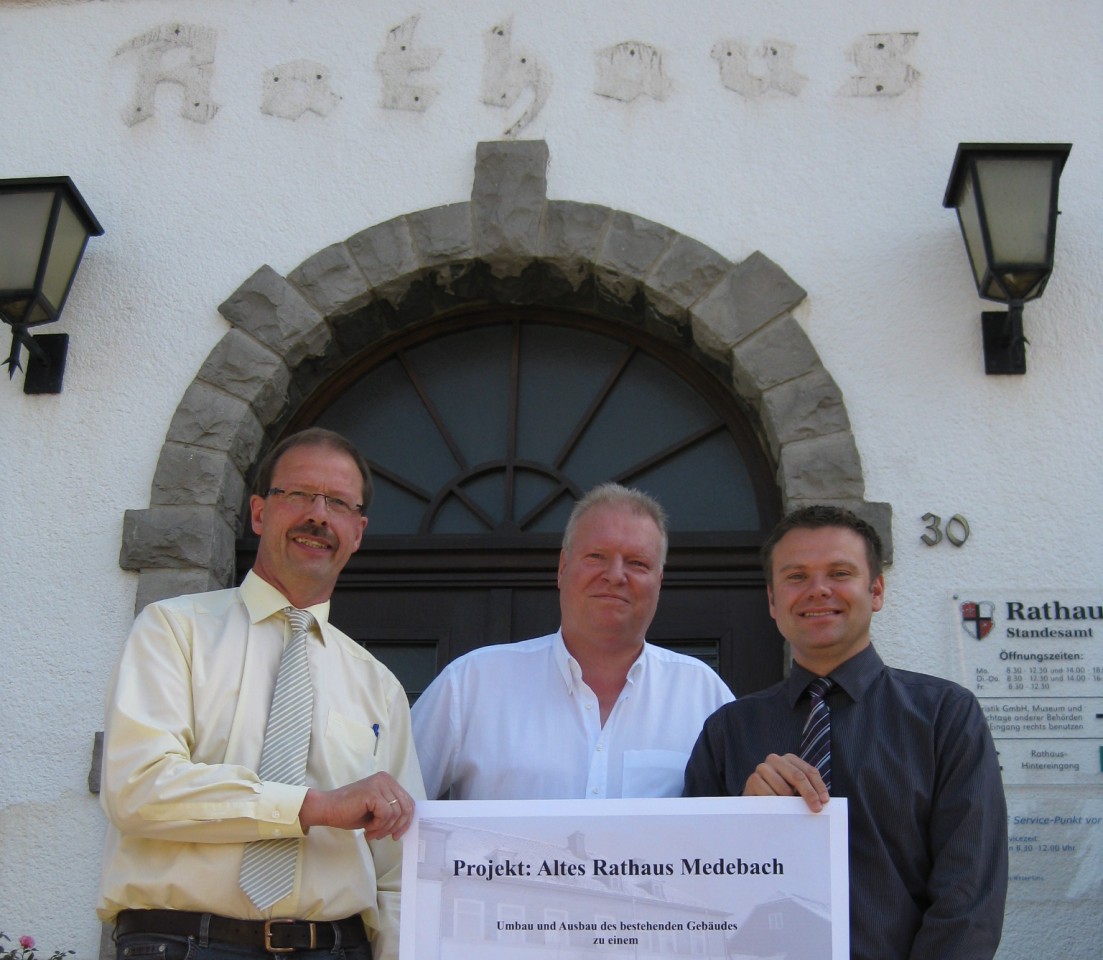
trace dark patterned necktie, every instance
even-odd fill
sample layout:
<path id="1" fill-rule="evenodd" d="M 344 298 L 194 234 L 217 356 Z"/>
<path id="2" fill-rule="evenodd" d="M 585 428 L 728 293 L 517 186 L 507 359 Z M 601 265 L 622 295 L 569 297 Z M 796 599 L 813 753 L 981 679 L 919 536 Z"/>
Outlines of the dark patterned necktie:
<path id="1" fill-rule="evenodd" d="M 799 755 L 807 762 L 817 767 L 827 789 L 831 790 L 831 756 L 830 711 L 825 698 L 827 693 L 834 685 L 833 681 L 825 677 L 820 677 L 811 682 L 807 688 L 811 698 L 811 705 L 808 717 L 803 730 Z"/>
<path id="2" fill-rule="evenodd" d="M 308 668 L 306 644 L 313 616 L 306 611 L 288 607 L 284 610 L 291 625 L 291 638 L 282 655 L 268 720 L 259 771 L 261 780 L 304 786 L 309 743 L 313 696 Z M 258 840 L 247 844 L 239 878 L 242 889 L 258 909 L 263 910 L 287 896 L 293 889 L 295 872 L 302 841 L 296 838 Z"/>

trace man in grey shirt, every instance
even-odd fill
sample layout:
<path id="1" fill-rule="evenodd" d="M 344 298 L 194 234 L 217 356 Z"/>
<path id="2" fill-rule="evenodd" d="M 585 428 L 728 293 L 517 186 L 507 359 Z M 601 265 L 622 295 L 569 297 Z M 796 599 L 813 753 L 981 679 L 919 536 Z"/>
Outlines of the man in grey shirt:
<path id="1" fill-rule="evenodd" d="M 850 850 L 850 941 L 853 960 L 984 960 L 994 955 L 1000 941 L 1008 876 L 1006 806 L 994 744 L 979 705 L 971 692 L 945 679 L 886 667 L 870 642 L 871 619 L 883 606 L 882 546 L 876 531 L 857 516 L 840 508 L 813 506 L 792 513 L 781 522 L 764 545 L 763 556 L 771 613 L 794 652 L 792 672 L 783 682 L 721 708 L 707 720 L 686 768 L 685 795 L 802 796 L 816 812 L 834 795 L 848 799 Z M 830 710 L 829 758 L 818 767 L 797 755 L 810 710 L 809 684 L 823 676 L 833 681 L 825 697 Z"/>

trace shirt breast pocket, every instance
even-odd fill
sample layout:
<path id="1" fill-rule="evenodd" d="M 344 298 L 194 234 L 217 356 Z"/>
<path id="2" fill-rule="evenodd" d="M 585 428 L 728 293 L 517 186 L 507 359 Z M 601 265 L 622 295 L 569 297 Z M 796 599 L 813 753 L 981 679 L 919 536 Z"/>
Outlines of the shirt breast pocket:
<path id="1" fill-rule="evenodd" d="M 370 776 L 378 771 L 380 747 L 376 727 L 335 711 L 330 711 L 327 721 L 325 736 L 325 764 L 332 780 L 332 787 L 341 786 Z"/>
<path id="2" fill-rule="evenodd" d="M 625 751 L 623 765 L 622 796 L 631 798 L 652 797 L 681 797 L 684 785 L 684 772 L 689 756 L 686 752 L 655 749 Z"/>

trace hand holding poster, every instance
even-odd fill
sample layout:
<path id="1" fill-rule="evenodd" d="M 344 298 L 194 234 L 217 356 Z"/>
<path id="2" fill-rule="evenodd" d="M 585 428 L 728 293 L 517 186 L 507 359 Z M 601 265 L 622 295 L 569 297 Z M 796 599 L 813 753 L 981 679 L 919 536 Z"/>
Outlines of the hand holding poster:
<path id="1" fill-rule="evenodd" d="M 435 801 L 418 803 L 413 826 L 404 838 L 400 960 L 481 960 L 488 957 L 575 960 L 600 956 L 795 957 L 842 960 L 849 955 L 846 800 L 837 798 L 816 815 L 798 798 L 689 798 L 587 801 Z"/>

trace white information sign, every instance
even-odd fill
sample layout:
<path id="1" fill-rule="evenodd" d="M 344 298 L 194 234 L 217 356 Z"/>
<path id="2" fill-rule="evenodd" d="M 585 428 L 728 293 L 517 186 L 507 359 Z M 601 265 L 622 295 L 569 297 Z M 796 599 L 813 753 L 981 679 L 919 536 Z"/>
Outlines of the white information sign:
<path id="1" fill-rule="evenodd" d="M 1004 784 L 1077 784 L 1103 786 L 1103 600 L 1064 591 L 1042 593 L 974 592 L 960 591 L 954 594 L 954 628 L 958 643 L 961 682 L 976 694 L 998 747 Z"/>
<path id="2" fill-rule="evenodd" d="M 585 801 L 432 801 L 418 803 L 413 826 L 404 838 L 400 960 L 514 960 L 519 957 L 589 960 L 598 955 L 627 958 L 646 956 L 812 956 L 842 960 L 849 956 L 847 801 L 836 797 L 821 814 L 812 814 L 800 798 L 687 798 Z"/>

